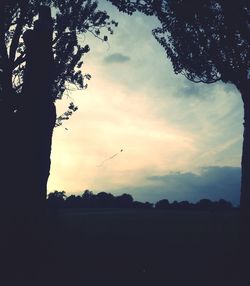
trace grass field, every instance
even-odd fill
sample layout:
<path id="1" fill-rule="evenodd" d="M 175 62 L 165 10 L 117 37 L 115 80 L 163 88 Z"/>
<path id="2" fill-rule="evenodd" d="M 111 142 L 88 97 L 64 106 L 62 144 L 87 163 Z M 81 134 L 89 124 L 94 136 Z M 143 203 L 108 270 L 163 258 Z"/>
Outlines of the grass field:
<path id="1" fill-rule="evenodd" d="M 176 285 L 199 286 L 214 285 L 222 286 L 231 285 L 239 285 L 239 275 L 238 270 L 239 236 L 238 223 L 239 215 L 237 211 L 217 212 L 143 210 L 128 209 L 71 209 L 62 210 L 50 215 L 46 233 L 43 239 L 44 243 L 39 251 L 35 249 L 30 261 L 34 261 L 29 270 L 31 285 L 43 285 L 47 286 L 72 285 L 98 285 L 102 286 L 109 285 L 134 285 L 138 286 L 143 285 Z"/>

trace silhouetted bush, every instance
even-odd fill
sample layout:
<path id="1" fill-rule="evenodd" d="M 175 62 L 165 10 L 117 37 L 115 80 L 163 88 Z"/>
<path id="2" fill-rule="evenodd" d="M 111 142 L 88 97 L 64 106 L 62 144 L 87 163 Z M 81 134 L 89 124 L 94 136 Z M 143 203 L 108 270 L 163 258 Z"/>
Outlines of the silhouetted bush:
<path id="1" fill-rule="evenodd" d="M 182 201 L 178 203 L 178 209 L 185 210 L 189 210 L 193 209 L 193 204 L 192 204 L 187 201 Z"/>
<path id="2" fill-rule="evenodd" d="M 74 208 L 81 208 L 83 206 L 83 202 L 81 196 L 78 196 L 72 195 L 68 197 L 67 197 L 65 201 L 65 207 Z"/>
<path id="3" fill-rule="evenodd" d="M 207 199 L 202 199 L 196 203 L 196 209 L 201 210 L 211 210 L 215 209 L 215 205 L 211 200 Z"/>
<path id="4" fill-rule="evenodd" d="M 81 197 L 82 199 L 82 207 L 89 208 L 95 207 L 96 205 L 95 200 L 95 196 L 92 191 L 86 190 L 85 190 Z"/>
<path id="5" fill-rule="evenodd" d="M 167 199 L 163 199 L 159 201 L 155 204 L 155 208 L 158 209 L 168 209 L 170 208 L 170 204 L 168 200 Z"/>
<path id="6" fill-rule="evenodd" d="M 121 195 L 116 197 L 115 200 L 115 205 L 116 207 L 125 208 L 131 208 L 133 204 L 133 197 L 129 194 L 123 194 Z"/>
<path id="7" fill-rule="evenodd" d="M 166 199 L 160 200 L 154 204 L 149 202 L 144 202 L 134 201 L 131 195 L 125 193 L 121 195 L 115 196 L 111 193 L 101 192 L 95 195 L 92 191 L 87 190 L 86 189 L 82 195 L 71 195 L 67 197 L 65 191 L 56 191 L 49 194 L 47 199 L 48 207 L 53 208 L 117 208 L 127 208 L 148 209 L 175 210 L 202 210 L 206 211 L 221 210 L 229 210 L 234 208 L 231 203 L 223 199 L 218 200 L 220 201 L 215 202 L 208 199 L 202 199 L 195 203 L 191 203 L 186 200 L 178 202 L 179 201 L 174 201 L 171 203 Z"/>
<path id="8" fill-rule="evenodd" d="M 183 201 L 179 202 L 177 201 L 173 201 L 173 203 L 168 203 L 170 202 L 166 199 L 162 199 L 155 204 L 155 209 L 159 209 L 178 210 L 203 210 L 207 211 L 218 210 L 226 210 L 233 209 L 233 207 L 231 203 L 227 201 L 222 199 L 217 202 L 214 202 L 208 199 L 202 199 L 196 203 L 191 203 L 187 201 Z"/>
<path id="9" fill-rule="evenodd" d="M 232 209 L 233 207 L 231 203 L 223 199 L 220 199 L 217 203 L 217 207 L 218 209 L 225 210 Z"/>
<path id="10" fill-rule="evenodd" d="M 57 208 L 61 208 L 65 206 L 65 200 L 66 196 L 65 191 L 54 191 L 53 193 L 49 193 L 48 196 L 47 202 L 49 207 Z"/>
<path id="11" fill-rule="evenodd" d="M 115 199 L 113 195 L 109 193 L 103 192 L 98 193 L 95 197 L 96 205 L 95 203 L 96 207 L 100 207 L 104 208 L 109 207 L 114 207 L 115 203 L 114 204 L 115 200 Z"/>
<path id="12" fill-rule="evenodd" d="M 132 206 L 133 208 L 146 209 L 151 209 L 153 208 L 153 204 L 148 202 L 143 203 L 138 201 L 134 201 Z"/>

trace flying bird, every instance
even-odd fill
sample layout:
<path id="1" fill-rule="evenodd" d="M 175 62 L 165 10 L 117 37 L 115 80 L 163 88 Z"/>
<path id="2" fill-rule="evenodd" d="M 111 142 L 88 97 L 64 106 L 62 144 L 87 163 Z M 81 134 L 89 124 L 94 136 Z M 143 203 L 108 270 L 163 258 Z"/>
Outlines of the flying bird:
<path id="1" fill-rule="evenodd" d="M 109 157 L 102 161 L 100 165 L 96 166 L 98 167 L 102 166 L 105 162 L 111 160 L 122 152 L 123 152 L 123 149 L 122 149 L 117 153 L 116 153 L 113 155 Z"/>

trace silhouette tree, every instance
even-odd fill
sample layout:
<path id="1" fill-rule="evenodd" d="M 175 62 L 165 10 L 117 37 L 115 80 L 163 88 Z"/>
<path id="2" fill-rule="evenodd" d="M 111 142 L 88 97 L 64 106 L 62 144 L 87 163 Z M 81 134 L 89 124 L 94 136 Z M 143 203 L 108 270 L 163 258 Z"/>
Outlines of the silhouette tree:
<path id="1" fill-rule="evenodd" d="M 93 192 L 89 190 L 85 190 L 83 194 L 82 193 L 82 198 L 85 199 L 90 199 L 94 196 Z"/>
<path id="2" fill-rule="evenodd" d="M 161 26 L 153 30 L 153 35 L 165 50 L 168 58 L 172 61 L 174 72 L 182 74 L 188 79 L 194 82 L 213 83 L 220 80 L 226 83 L 231 83 L 235 85 L 239 91 L 243 100 L 244 110 L 244 134 L 242 158 L 242 173 L 240 207 L 243 216 L 248 223 L 250 219 L 250 120 L 250 48 L 250 4 L 249 0 L 230 1 L 218 0 L 192 0 L 188 1 L 180 0 L 140 0 L 136 1 L 128 0 L 108 0 L 122 11 L 131 14 L 136 11 L 140 11 L 147 15 L 154 15 L 159 19 Z"/>
<path id="3" fill-rule="evenodd" d="M 131 208 L 133 204 L 133 197 L 129 194 L 125 194 L 125 193 L 121 195 L 116 197 L 115 202 L 116 206 L 119 207 L 127 208 Z"/>
<path id="4" fill-rule="evenodd" d="M 65 203 L 65 207 L 74 208 L 79 208 L 83 207 L 83 200 L 81 196 L 70 195 L 70 196 L 66 198 Z"/>
<path id="5" fill-rule="evenodd" d="M 64 206 L 65 198 L 66 200 L 66 195 L 65 191 L 55 191 L 53 192 L 48 194 L 48 199 L 47 199 L 49 207 L 62 207 Z"/>
<path id="6" fill-rule="evenodd" d="M 218 209 L 223 210 L 228 210 L 232 208 L 232 204 L 229 202 L 223 199 L 220 199 L 217 204 L 218 205 Z"/>
<path id="7" fill-rule="evenodd" d="M 83 57 L 89 50 L 89 46 L 83 43 L 81 33 L 89 33 L 103 41 L 107 41 L 107 35 L 103 35 L 103 30 L 110 34 L 117 23 L 111 20 L 105 11 L 99 11 L 97 2 L 90 0 L 71 1 L 67 0 L 25 0 L 21 1 L 13 0 L 2 0 L 0 4 L 0 120 L 1 136 L 0 147 L 1 165 L 0 182 L 4 198 L 3 202 L 16 201 L 13 211 L 20 203 L 20 199 L 24 202 L 30 200 L 25 209 L 31 208 L 35 211 L 43 208 L 46 196 L 46 188 L 50 167 L 51 140 L 54 126 L 60 126 L 63 120 L 67 120 L 78 108 L 71 102 L 67 111 L 56 119 L 56 113 L 54 104 L 55 100 L 60 100 L 69 89 L 83 89 L 87 87 L 86 80 L 90 79 L 90 75 L 82 73 Z M 50 8 L 54 9 L 51 17 Z M 5 203 L 6 208 L 9 203 Z"/>
<path id="8" fill-rule="evenodd" d="M 82 206 L 85 207 L 94 207 L 95 205 L 95 196 L 92 191 L 88 190 L 85 190 L 81 197 L 82 199 Z"/>
<path id="9" fill-rule="evenodd" d="M 198 201 L 195 206 L 196 206 L 196 209 L 201 210 L 214 210 L 216 207 L 215 203 L 208 199 L 202 199 Z"/>
<path id="10" fill-rule="evenodd" d="M 157 202 L 156 201 L 155 208 L 158 209 L 168 209 L 170 208 L 170 204 L 168 200 L 167 199 L 163 199 L 161 200 Z"/>
<path id="11" fill-rule="evenodd" d="M 99 207 L 113 207 L 114 203 L 114 196 L 112 194 L 104 192 L 100 192 L 95 196 L 96 206 Z"/>

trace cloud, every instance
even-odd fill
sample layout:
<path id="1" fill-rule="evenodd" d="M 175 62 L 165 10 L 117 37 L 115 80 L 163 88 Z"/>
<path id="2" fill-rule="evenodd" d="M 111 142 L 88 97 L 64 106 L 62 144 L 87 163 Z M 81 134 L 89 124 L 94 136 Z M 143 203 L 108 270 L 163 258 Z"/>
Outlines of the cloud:
<path id="1" fill-rule="evenodd" d="M 215 91 L 216 85 L 200 83 L 195 83 L 184 78 L 182 78 L 181 84 L 178 89 L 178 90 L 175 91 L 174 95 L 177 96 L 182 96 L 195 97 L 201 99 L 206 99 L 212 95 Z"/>
<path id="2" fill-rule="evenodd" d="M 240 187 L 241 169 L 238 167 L 210 167 L 202 168 L 200 172 L 196 174 L 191 172 L 182 173 L 180 172 L 171 172 L 162 176 L 151 176 L 147 177 L 148 181 L 148 185 L 127 189 L 126 191 L 132 194 L 134 198 L 143 201 L 147 200 L 151 202 L 155 202 L 165 198 L 171 201 L 176 200 L 180 201 L 185 200 L 192 202 L 196 202 L 203 198 L 207 198 L 213 200 L 225 199 L 231 202 L 235 205 L 239 204 Z"/>
<path id="3" fill-rule="evenodd" d="M 194 201 L 205 197 L 219 199 L 220 197 L 233 201 L 238 201 L 239 187 L 233 193 L 231 185 L 228 191 L 214 184 L 219 179 L 209 171 L 204 169 L 200 174 L 194 173 L 202 166 L 239 166 L 242 146 L 242 127 L 243 110 L 241 98 L 233 86 L 220 82 L 213 84 L 196 84 L 173 72 L 172 64 L 167 58 L 164 50 L 153 37 L 151 32 L 153 28 L 158 26 L 157 19 L 140 14 L 130 16 L 116 13 L 115 7 L 110 4 L 107 10 L 115 20 L 119 21 L 119 27 L 109 39 L 109 49 L 106 43 L 102 44 L 97 38 L 86 35 L 81 39 L 91 45 L 91 52 L 85 56 L 85 71 L 93 75 L 87 90 L 70 94 L 74 99 L 80 110 L 65 124 L 69 131 L 57 127 L 53 135 L 52 166 L 48 190 L 62 189 L 68 192 L 76 193 L 88 188 L 96 192 L 104 190 L 108 192 L 129 192 L 138 200 L 156 201 L 165 197 L 171 200 L 182 200 L 186 199 Z M 119 151 L 123 147 L 124 152 L 113 160 L 107 162 L 100 168 L 95 167 L 106 158 Z M 63 101 L 57 101 L 58 114 L 65 111 L 68 105 L 66 97 Z M 222 171 L 228 175 L 229 169 L 213 170 L 219 176 Z M 204 181 L 209 175 L 213 178 L 211 184 Z M 149 176 L 158 176 L 158 179 L 149 179 Z M 178 170 L 182 173 L 169 173 Z M 103 6 L 107 1 L 100 1 Z M 225 180 L 225 187 L 229 180 Z M 62 110 L 59 105 L 63 104 Z"/>
<path id="4" fill-rule="evenodd" d="M 226 84 L 221 81 L 211 84 L 200 83 L 196 83 L 186 79 L 186 78 L 182 77 L 178 84 L 178 88 L 173 94 L 174 96 L 183 97 L 194 97 L 198 99 L 202 99 L 203 100 L 208 99 L 210 100 L 212 96 L 216 96 L 218 95 L 218 91 L 223 92 L 227 94 L 237 94 L 238 92 L 235 86 L 231 84 L 227 83 Z"/>
<path id="5" fill-rule="evenodd" d="M 120 53 L 114 53 L 110 55 L 105 57 L 104 60 L 104 62 L 109 64 L 118 63 L 122 63 L 126 62 L 130 60 L 130 57 L 127 56 Z"/>

